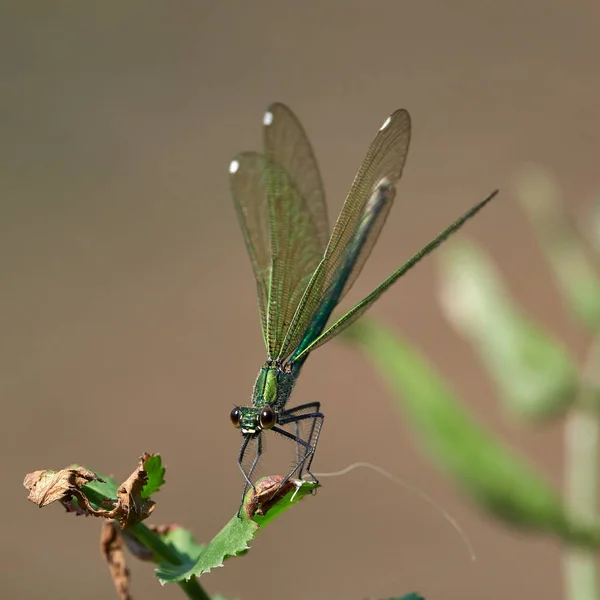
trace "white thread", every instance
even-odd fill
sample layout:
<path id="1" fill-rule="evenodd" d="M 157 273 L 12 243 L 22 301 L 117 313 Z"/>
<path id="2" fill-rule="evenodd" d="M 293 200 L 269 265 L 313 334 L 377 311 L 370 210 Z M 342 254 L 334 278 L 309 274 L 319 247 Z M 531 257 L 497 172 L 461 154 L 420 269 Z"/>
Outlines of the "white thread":
<path id="1" fill-rule="evenodd" d="M 315 477 L 319 478 L 326 477 L 342 476 L 357 468 L 363 467 L 370 469 L 387 478 L 394 483 L 412 492 L 428 503 L 435 509 L 440 512 L 458 533 L 466 546 L 472 561 L 476 561 L 476 555 L 472 546 L 469 540 L 455 519 L 440 505 L 424 492 L 418 488 L 409 484 L 380 467 L 368 462 L 356 462 L 340 470 L 327 473 L 314 473 Z"/>

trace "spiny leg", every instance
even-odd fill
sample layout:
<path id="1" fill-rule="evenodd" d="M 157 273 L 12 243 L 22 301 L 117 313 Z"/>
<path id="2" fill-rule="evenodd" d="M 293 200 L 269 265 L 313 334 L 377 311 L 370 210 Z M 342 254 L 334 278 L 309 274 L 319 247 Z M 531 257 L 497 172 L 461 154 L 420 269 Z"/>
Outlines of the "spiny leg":
<path id="1" fill-rule="evenodd" d="M 285 417 L 290 417 L 308 409 L 312 409 L 307 415 L 316 415 L 320 414 L 320 402 L 310 402 L 285 410 L 279 420 L 279 423 L 285 424 L 291 422 Z M 310 432 L 306 441 L 312 446 L 317 446 L 312 442 L 316 424 L 318 423 L 316 417 L 312 422 Z M 301 444 L 296 443 L 296 448 L 297 462 L 301 463 L 305 453 Z M 291 421 L 295 426 L 295 434 L 298 439 L 301 439 L 300 430 L 300 420 Z M 298 476 L 301 480 L 302 476 L 303 467 L 301 467 Z"/>
<path id="2" fill-rule="evenodd" d="M 304 470 L 305 465 L 308 465 L 306 470 L 314 482 L 319 483 L 310 470 L 310 467 L 318 441 L 324 417 L 322 413 L 316 412 L 300 415 L 289 414 L 289 410 L 283 413 L 278 422 L 279 425 L 295 424 L 298 431 L 299 422 L 309 419 L 312 421 L 309 440 L 305 440 L 298 436 L 274 426 L 273 430 L 288 438 L 293 440 L 305 449 L 297 462 L 296 467 L 289 473 L 284 482 L 287 482 L 298 470 L 299 478 Z M 312 403 L 309 405 L 304 405 L 313 407 L 318 410 L 319 403 Z M 294 412 L 303 407 L 295 407 L 295 409 L 289 409 Z"/>
<path id="3" fill-rule="evenodd" d="M 311 443 L 312 450 L 306 458 L 307 459 L 302 466 L 299 477 L 302 478 L 302 470 L 305 469 L 308 474 L 315 483 L 319 483 L 317 479 L 311 471 L 311 467 L 314 457 L 320 434 L 324 420 L 324 416 L 322 413 L 314 414 L 314 420 L 311 429 Z"/>
<path id="4" fill-rule="evenodd" d="M 305 449 L 304 455 L 296 465 L 281 482 L 280 484 L 273 494 L 275 496 L 281 487 L 287 483 L 302 466 L 312 449 L 309 443 L 294 434 L 277 427 L 273 427 L 272 431 L 276 432 L 285 437 L 292 440 L 298 444 L 302 445 Z"/>
<path id="5" fill-rule="evenodd" d="M 245 483 L 242 495 L 240 506 L 238 510 L 238 516 L 240 515 L 246 494 L 250 488 L 255 489 L 255 487 L 251 479 L 254 470 L 259 460 L 262 453 L 262 434 L 260 431 L 257 435 L 257 450 L 256 455 L 253 460 L 247 474 L 243 465 L 243 460 L 250 441 L 253 439 L 253 435 L 245 435 L 238 457 L 238 465 L 243 474 L 245 479 Z"/>

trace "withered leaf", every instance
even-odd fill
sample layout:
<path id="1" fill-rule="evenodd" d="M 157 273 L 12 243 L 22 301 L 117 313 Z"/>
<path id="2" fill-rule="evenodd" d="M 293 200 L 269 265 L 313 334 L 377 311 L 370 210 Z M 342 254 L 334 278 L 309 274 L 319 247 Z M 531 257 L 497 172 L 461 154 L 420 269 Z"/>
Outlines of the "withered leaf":
<path id="1" fill-rule="evenodd" d="M 246 514 L 250 519 L 256 514 L 261 516 L 265 516 L 269 510 L 295 486 L 294 482 L 290 480 L 286 481 L 284 476 L 277 475 L 265 478 L 257 483 L 255 490 L 251 491 L 249 499 L 245 503 Z"/>
<path id="2" fill-rule="evenodd" d="M 56 501 L 61 502 L 69 512 L 75 511 L 72 501 L 74 496 L 78 501 L 80 512 L 88 512 L 94 515 L 98 512 L 90 505 L 88 500 L 80 490 L 83 486 L 92 481 L 104 481 L 94 473 L 82 467 L 75 467 L 58 471 L 46 470 L 35 471 L 26 475 L 23 482 L 24 486 L 29 490 L 28 499 L 40 507 L 44 507 Z"/>
<path id="3" fill-rule="evenodd" d="M 60 471 L 42 470 L 33 472 L 27 475 L 24 480 L 24 485 L 29 491 L 28 499 L 41 507 L 56 501 L 61 502 L 69 512 L 78 512 L 108 519 L 116 519 L 122 528 L 129 527 L 146 519 L 154 511 L 155 503 L 147 498 L 143 498 L 143 491 L 148 479 L 148 475 L 145 469 L 146 461 L 154 459 L 156 455 L 146 453 L 141 457 L 135 470 L 123 484 L 117 489 L 117 498 L 106 498 L 107 508 L 94 508 L 80 488 L 93 481 L 105 482 L 93 472 L 81 467 L 64 469 Z M 153 460 L 154 468 L 157 460 Z"/>
<path id="4" fill-rule="evenodd" d="M 148 499 L 142 497 L 142 491 L 148 479 L 147 473 L 144 468 L 145 461 L 152 455 L 144 454 L 140 459 L 137 467 L 127 480 L 121 485 L 117 491 L 118 502 L 115 512 L 115 518 L 117 518 L 122 528 L 128 527 L 145 519 L 151 514 L 155 507 L 155 503 Z"/>
<path id="5" fill-rule="evenodd" d="M 121 600 L 133 600 L 129 592 L 130 588 L 130 572 L 126 564 L 123 539 L 117 526 L 114 521 L 107 521 L 103 523 L 100 540 L 101 552 L 107 562 L 112 579 L 118 595 Z"/>

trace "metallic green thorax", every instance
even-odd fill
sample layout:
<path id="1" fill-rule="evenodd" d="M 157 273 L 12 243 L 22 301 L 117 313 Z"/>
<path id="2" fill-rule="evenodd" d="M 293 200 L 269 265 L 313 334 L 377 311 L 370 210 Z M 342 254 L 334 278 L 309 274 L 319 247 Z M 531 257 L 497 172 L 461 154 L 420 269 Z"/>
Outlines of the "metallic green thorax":
<path id="1" fill-rule="evenodd" d="M 240 421 L 240 427 L 243 434 L 253 434 L 260 430 L 259 415 L 265 406 L 271 407 L 278 413 L 284 408 L 288 401 L 297 377 L 291 368 L 283 366 L 275 361 L 268 361 L 259 371 L 254 387 L 252 397 L 252 406 L 240 407 L 241 416 Z"/>

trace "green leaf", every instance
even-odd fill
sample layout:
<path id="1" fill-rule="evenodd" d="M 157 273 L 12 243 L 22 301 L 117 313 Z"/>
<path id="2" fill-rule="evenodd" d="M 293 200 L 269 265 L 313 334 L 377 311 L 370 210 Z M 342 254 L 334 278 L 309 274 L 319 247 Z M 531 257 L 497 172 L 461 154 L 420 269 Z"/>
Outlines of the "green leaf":
<path id="1" fill-rule="evenodd" d="M 165 483 L 164 476 L 166 470 L 162 465 L 162 460 L 160 455 L 151 455 L 145 460 L 144 467 L 147 474 L 148 480 L 142 491 L 142 498 L 148 498 L 153 494 L 159 491 L 160 487 Z"/>
<path id="2" fill-rule="evenodd" d="M 556 535 L 571 544 L 590 547 L 600 547 L 600 524 L 583 523 L 574 518 L 569 518 L 559 496 L 543 478 L 524 461 L 498 442 L 462 408 L 454 395 L 443 381 L 411 347 L 381 327 L 370 322 L 361 322 L 352 329 L 352 337 L 360 346 L 392 389 L 398 405 L 405 412 L 424 444 L 440 465 L 484 508 L 498 517 L 516 526 Z"/>
<path id="3" fill-rule="evenodd" d="M 196 543 L 191 532 L 183 527 L 176 526 L 161 534 L 159 534 L 163 541 L 173 547 L 174 550 L 183 555 L 192 556 L 196 556 L 203 550 L 204 546 Z"/>
<path id="4" fill-rule="evenodd" d="M 571 217 L 567 214 L 558 184 L 547 170 L 540 167 L 531 166 L 517 179 L 517 196 L 528 217 L 557 280 L 560 289 L 570 310 L 581 323 L 593 331 L 598 331 L 600 324 L 600 280 L 585 246 L 584 240 L 573 223 Z"/>
<path id="5" fill-rule="evenodd" d="M 205 547 L 193 563 L 186 562 L 181 565 L 172 565 L 163 563 L 156 569 L 156 575 L 161 583 L 176 582 L 189 579 L 193 576 L 199 576 L 217 567 L 221 566 L 226 558 L 242 553 L 249 548 L 249 543 L 254 536 L 259 526 L 253 521 L 235 516 Z"/>
<path id="6" fill-rule="evenodd" d="M 104 482 L 96 481 L 90 482 L 84 486 L 83 490 L 90 501 L 97 508 L 106 508 L 106 506 L 101 503 L 106 500 L 116 500 L 118 486 L 115 480 L 111 477 L 107 477 L 99 473 L 94 471 L 97 476 L 101 478 Z"/>
<path id="7" fill-rule="evenodd" d="M 176 567 L 181 570 L 190 570 L 196 564 L 206 546 L 196 543 L 191 532 L 183 527 L 176 527 L 159 536 L 164 543 L 171 547 L 180 557 L 181 564 Z M 159 573 L 175 568 L 171 563 L 162 561 L 158 563 L 156 572 L 160 579 Z"/>
<path id="8" fill-rule="evenodd" d="M 535 323 L 530 317 L 523 315 L 507 293 L 501 277 L 483 251 L 476 245 L 462 241 L 449 244 L 442 258 L 442 305 L 448 318 L 455 328 L 471 341 L 479 353 L 487 369 L 502 393 L 502 398 L 513 411 L 529 418 L 548 418 L 565 411 L 574 401 L 576 396 L 577 372 L 573 362 L 561 343 Z"/>
<path id="9" fill-rule="evenodd" d="M 316 489 L 317 484 L 300 481 L 296 481 L 290 490 L 280 497 L 274 505 L 263 515 L 255 514 L 251 519 L 247 516 L 246 509 L 251 501 L 252 490 L 247 494 L 241 516 L 234 516 L 216 536 L 203 548 L 193 564 L 172 565 L 162 563 L 156 571 L 157 576 L 162 583 L 176 582 L 189 579 L 193 576 L 198 577 L 216 567 L 222 566 L 224 559 L 246 553 L 251 541 L 264 526 Z M 256 488 L 260 490 L 261 482 L 270 482 L 271 478 L 265 478 L 256 483 Z M 260 508 L 259 504 L 254 508 Z"/>

